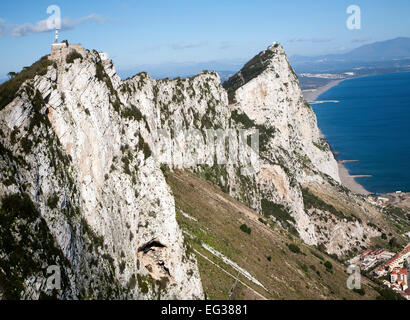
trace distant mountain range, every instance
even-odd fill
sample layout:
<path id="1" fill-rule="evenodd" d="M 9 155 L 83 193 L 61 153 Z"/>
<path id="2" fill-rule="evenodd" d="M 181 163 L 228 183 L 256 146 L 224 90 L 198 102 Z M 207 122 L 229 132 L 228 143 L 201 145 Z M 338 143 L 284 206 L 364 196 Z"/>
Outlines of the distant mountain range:
<path id="1" fill-rule="evenodd" d="M 410 38 L 401 37 L 395 39 L 377 42 L 361 46 L 349 52 L 341 54 L 333 54 L 314 56 L 309 57 L 297 55 L 293 56 L 292 58 L 295 63 L 304 62 L 310 62 L 335 61 L 374 61 L 382 61 L 398 59 L 410 59 Z"/>
<path id="2" fill-rule="evenodd" d="M 123 79 L 134 76 L 136 74 L 143 71 L 147 72 L 150 76 L 157 79 L 181 77 L 189 77 L 197 74 L 204 70 L 214 70 L 218 72 L 222 80 L 226 80 L 240 69 L 246 61 L 239 59 L 233 60 L 215 60 L 206 62 L 202 62 L 194 63 L 196 62 L 178 63 L 167 63 L 155 65 L 149 65 L 149 64 L 137 66 L 129 69 L 119 69 L 118 72 L 119 76 Z"/>
<path id="3" fill-rule="evenodd" d="M 391 72 L 410 71 L 410 38 L 401 37 L 395 39 L 367 44 L 359 47 L 347 53 L 310 56 L 295 55 L 290 58 L 291 63 L 297 73 L 343 73 L 349 71 L 353 71 L 357 74 L 387 73 Z M 215 70 L 220 74 L 222 81 L 226 80 L 240 69 L 247 59 L 236 59 L 234 60 L 217 60 L 205 62 L 171 63 L 167 63 L 156 65 L 142 65 L 127 69 L 122 69 L 118 70 L 118 74 L 124 79 L 133 76 L 138 73 L 144 71 L 154 78 L 158 79 L 163 78 L 187 77 L 198 74 L 201 70 Z"/>
<path id="4" fill-rule="evenodd" d="M 359 47 L 349 52 L 340 54 L 333 54 L 313 56 L 306 56 L 296 55 L 290 58 L 292 65 L 297 72 L 339 72 L 354 68 L 359 69 L 367 68 L 368 69 L 375 69 L 404 68 L 410 66 L 410 38 L 401 37 L 395 39 L 367 44 Z"/>

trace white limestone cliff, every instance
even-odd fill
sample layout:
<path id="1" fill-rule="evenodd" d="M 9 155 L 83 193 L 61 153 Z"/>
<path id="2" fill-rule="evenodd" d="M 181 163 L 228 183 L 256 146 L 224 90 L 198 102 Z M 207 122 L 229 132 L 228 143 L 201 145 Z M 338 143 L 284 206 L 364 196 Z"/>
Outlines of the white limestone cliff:
<path id="1" fill-rule="evenodd" d="M 75 229 L 80 227 L 78 223 L 47 207 L 47 200 L 56 195 L 58 209 L 63 202 L 76 203 L 80 224 L 85 224 L 101 242 L 100 256 L 108 256 L 113 269 L 112 282 L 103 284 L 110 287 L 117 281 L 118 293 L 113 296 L 128 298 L 156 298 L 159 293 L 163 298 L 192 299 L 203 298 L 202 287 L 194 256 L 187 256 L 181 231 L 176 222 L 174 201 L 158 164 L 154 160 L 142 137 L 144 122 L 129 118 L 123 118 L 113 107 L 117 97 L 114 89 L 120 81 L 111 63 L 102 63 L 97 52 L 87 52 L 82 59 L 77 59 L 72 63 L 59 62 L 56 69 L 51 65 L 44 76 L 36 77 L 29 86 L 40 95 L 41 105 L 36 116 L 47 118 L 43 121 L 51 125 L 47 129 L 45 123 L 28 131 L 34 115 L 33 96 L 24 91 L 0 112 L 3 133 L 8 134 L 14 133 L 18 141 L 25 137 L 35 144 L 27 154 L 19 145 L 5 141 L 4 146 L 15 154 L 20 154 L 30 165 L 37 164 L 37 168 L 26 170 L 20 167 L 17 185 L 26 181 L 28 185 L 26 192 L 37 206 L 58 246 L 71 265 L 70 271 L 79 277 L 88 273 L 84 265 L 76 261 L 84 254 L 89 255 L 84 264 L 99 263 L 100 257 L 94 257 L 82 244 L 81 234 L 74 235 Z M 52 163 L 44 140 L 44 134 L 55 135 L 54 147 L 69 158 L 69 166 L 66 162 L 63 169 L 59 164 Z M 65 182 L 58 180 L 59 170 L 68 171 L 72 174 L 72 187 L 77 191 L 67 195 Z M 73 281 L 70 296 L 85 298 L 78 292 L 81 285 Z M 1 187 L 2 196 L 11 191 Z M 35 299 L 39 292 L 35 290 L 30 297 Z M 87 289 L 86 296 L 95 297 Z M 155 290 L 150 289 L 153 282 Z"/>
<path id="2" fill-rule="evenodd" d="M 117 75 L 111 60 L 101 58 L 97 51 L 81 50 L 74 59 L 66 59 L 69 52 L 53 57 L 44 73 L 24 82 L 11 102 L 0 111 L 1 170 L 0 199 L 14 195 L 33 203 L 37 220 L 15 218 L 11 223 L 24 226 L 38 249 L 31 267 L 12 272 L 18 279 L 23 278 L 24 298 L 37 298 L 44 292 L 50 293 L 44 286 L 45 274 L 37 271 L 50 247 L 54 248 L 49 263 L 63 260 L 64 289 L 58 298 L 122 298 L 147 299 L 151 298 L 202 299 L 204 295 L 195 257 L 189 253 L 176 220 L 174 199 L 162 173 L 161 166 L 190 170 L 220 186 L 224 191 L 298 235 L 309 245 L 325 244 L 330 253 L 342 254 L 352 248 L 365 232 L 372 233 L 371 228 L 352 222 L 337 230 L 337 237 L 324 236 L 318 225 L 331 233 L 334 226 L 322 224 L 315 211 L 305 209 L 302 185 L 308 183 L 323 185 L 340 182 L 336 162 L 326 142 L 321 139 L 314 112 L 303 99 L 298 81 L 281 46 L 275 45 L 257 55 L 242 70 L 223 85 L 217 73 L 205 71 L 192 78 L 154 80 L 145 72 L 123 81 Z M 242 145 L 238 135 L 228 136 L 230 145 L 235 151 L 236 161 L 221 165 L 214 164 L 214 145 L 209 143 L 212 134 L 205 129 L 218 129 L 223 135 L 240 128 L 251 134 L 256 128 L 260 134 L 258 159 L 250 147 Z M 244 175 L 242 171 L 250 155 L 256 170 Z M 47 241 L 35 237 L 38 220 L 47 235 Z M 0 254 L 8 263 L 13 259 L 0 249 Z M 186 130 L 196 129 L 196 135 L 186 136 Z M 18 232 L 9 236 L 18 242 Z M 163 141 L 165 131 L 171 139 Z M 219 147 L 226 145 L 223 138 Z M 337 249 L 343 241 L 343 249 Z"/>

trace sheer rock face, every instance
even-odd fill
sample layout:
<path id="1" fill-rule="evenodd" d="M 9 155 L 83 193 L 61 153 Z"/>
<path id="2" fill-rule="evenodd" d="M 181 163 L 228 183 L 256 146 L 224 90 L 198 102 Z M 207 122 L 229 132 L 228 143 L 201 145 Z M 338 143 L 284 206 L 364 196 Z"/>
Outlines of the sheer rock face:
<path id="1" fill-rule="evenodd" d="M 240 71 L 224 84 L 229 94 L 230 101 L 234 108 L 243 112 L 258 125 L 274 129 L 273 136 L 269 138 L 267 151 L 262 153 L 261 171 L 257 177 L 260 187 L 261 199 L 265 198 L 288 205 L 296 222 L 296 228 L 304 241 L 314 245 L 318 244 L 314 225 L 305 211 L 299 185 L 291 181 L 295 179 L 298 183 L 323 181 L 323 174 L 327 175 L 336 181 L 340 183 L 337 164 L 326 142 L 321 140 L 315 114 L 309 105 L 304 101 L 297 77 L 292 68 L 283 49 L 280 45 L 274 45 L 263 51 L 246 64 Z M 306 166 L 314 170 L 306 170 Z"/>
<path id="2" fill-rule="evenodd" d="M 155 80 L 143 73 L 125 81 L 120 87 L 122 104 L 138 106 L 146 119 L 151 133 L 147 140 L 156 152 L 158 162 L 166 163 L 173 168 L 188 168 L 202 175 L 204 164 L 213 168 L 214 160 L 212 151 L 213 147 L 206 143 L 211 137 L 204 129 L 208 128 L 219 129 L 226 133 L 228 128 L 258 129 L 260 136 L 260 151 L 258 160 L 252 162 L 258 172 L 243 176 L 241 170 L 248 159 L 249 151 L 240 144 L 239 136 L 229 137 L 233 149 L 237 150 L 238 160 L 219 167 L 210 173 L 206 171 L 204 175 L 233 196 L 247 204 L 252 208 L 263 214 L 262 202 L 278 203 L 283 205 L 298 232 L 304 241 L 310 244 L 318 244 L 313 224 L 304 209 L 303 200 L 299 183 L 310 182 L 323 182 L 326 175 L 339 182 L 337 164 L 326 142 L 321 140 L 314 112 L 303 99 L 297 78 L 290 66 L 282 47 L 276 45 L 262 52 L 245 65 L 243 69 L 222 86 L 218 75 L 213 72 L 204 72 L 190 79 Z M 162 130 L 168 131 L 172 139 L 164 143 L 157 135 Z M 187 129 L 197 129 L 202 131 L 196 135 L 185 135 Z M 194 152 L 196 162 L 187 157 L 190 151 Z"/>
<path id="3" fill-rule="evenodd" d="M 282 148 L 290 152 L 299 151 L 301 155 L 306 155 L 317 169 L 340 183 L 337 164 L 330 150 L 324 146 L 323 150 L 316 146 L 322 144 L 315 114 L 309 105 L 304 101 L 297 77 L 293 70 L 283 49 L 280 45 L 275 45 L 260 53 L 247 64 L 234 77 L 224 84 L 230 94 L 236 108 L 242 110 L 252 120 L 257 124 L 275 128 L 275 137 L 272 142 L 273 146 Z M 242 82 L 234 80 L 238 78 L 245 80 Z"/>
<path id="4" fill-rule="evenodd" d="M 2 195 L 18 191 L 21 184 L 27 183 L 27 192 L 39 210 L 63 255 L 68 259 L 69 270 L 75 273 L 70 286 L 65 288 L 67 297 L 104 297 L 127 298 L 152 298 L 156 297 L 187 299 L 204 298 L 201 283 L 194 257 L 186 255 L 181 232 L 176 222 L 174 200 L 158 165 L 154 160 L 141 134 L 146 131 L 144 122 L 122 117 L 117 108 L 118 95 L 115 91 L 120 82 L 110 61 L 102 62 L 97 52 L 89 52 L 81 59 L 76 59 L 73 64 L 58 63 L 56 69 L 50 66 L 45 76 L 37 77 L 21 91 L 20 95 L 1 112 L 2 130 L 6 136 L 15 135 L 18 141 L 25 137 L 34 143 L 29 152 L 17 143 L 13 145 L 9 139 L 1 139 L 5 147 L 15 155 L 22 155 L 30 169 L 19 167 L 17 184 L 1 189 Z M 80 282 L 84 278 L 98 277 L 87 270 L 94 266 L 102 276 L 102 283 L 96 285 Z M 84 229 L 89 230 L 99 246 L 94 251 L 84 243 Z M 41 290 L 27 282 L 25 292 L 33 292 L 27 298 L 36 298 Z M 47 205 L 48 199 L 57 195 L 56 209 L 52 210 Z M 55 162 L 54 147 L 67 161 Z M 28 129 L 36 116 L 42 119 L 40 125 Z M 38 92 L 41 106 L 34 106 L 34 96 Z M 65 203 L 70 208 L 65 216 L 61 209 Z M 149 242 L 159 244 L 143 251 Z M 52 135 L 52 147 L 47 139 L 46 135 Z M 108 286 L 110 294 L 101 291 Z M 104 270 L 106 264 L 109 271 Z"/>
<path id="5" fill-rule="evenodd" d="M 293 227 L 307 244 L 328 244 L 329 239 L 321 237 L 314 226 L 319 223 L 312 212 L 305 210 L 300 184 L 310 183 L 323 184 L 339 182 L 336 163 L 326 142 L 322 141 L 312 109 L 304 102 L 296 77 L 281 46 L 272 46 L 258 55 L 223 86 L 217 73 L 207 71 L 189 79 L 156 80 L 143 73 L 123 81 L 117 76 L 113 64 L 94 51 L 81 52 L 82 56 L 71 63 L 62 58 L 47 69 L 46 74 L 24 82 L 13 101 L 0 111 L 0 139 L 2 148 L 0 198 L 13 194 L 28 195 L 47 227 L 47 232 L 54 240 L 59 259 L 65 261 L 63 268 L 64 278 L 62 298 L 78 298 L 109 297 L 143 299 L 157 297 L 188 299 L 204 298 L 202 285 L 194 256 L 187 254 L 181 231 L 176 221 L 174 200 L 160 167 L 165 163 L 171 168 L 189 169 L 210 180 L 239 200 L 261 213 L 279 209 L 286 219 L 276 222 Z M 212 134 L 204 129 L 219 129 L 222 135 L 230 128 L 242 128 L 251 133 L 256 127 L 260 134 L 259 157 L 235 135 L 229 137 L 230 149 L 235 150 L 236 161 L 220 166 L 215 165 L 214 146 L 209 142 Z M 21 271 L 25 288 L 23 298 L 37 298 L 42 292 L 51 293 L 42 284 L 47 275 L 37 267 Z M 241 170 L 250 158 L 257 171 L 243 175 Z M 341 233 L 332 243 L 332 247 L 338 247 L 337 239 L 345 239 Z M 188 129 L 197 129 L 196 134 L 185 134 Z M 9 254 L 0 248 L 0 258 Z M 165 131 L 171 138 L 163 140 Z M 41 264 L 40 253 L 35 263 Z M 30 224 L 31 231 L 35 235 L 35 228 Z M 226 145 L 222 138 L 219 147 Z M 348 244 L 343 250 L 352 248 Z"/>

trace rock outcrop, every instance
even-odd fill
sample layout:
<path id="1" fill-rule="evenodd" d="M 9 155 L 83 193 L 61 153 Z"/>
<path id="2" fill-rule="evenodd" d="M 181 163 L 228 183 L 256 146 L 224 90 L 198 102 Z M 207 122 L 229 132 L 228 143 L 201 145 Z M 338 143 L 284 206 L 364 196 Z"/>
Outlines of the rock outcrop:
<path id="1" fill-rule="evenodd" d="M 124 81 L 117 76 L 112 61 L 95 51 L 84 50 L 42 62 L 41 72 L 32 77 L 20 75 L 18 89 L 0 110 L 0 164 L 2 215 L 8 218 L 1 223 L 0 270 L 0 295 L 33 298 L 54 294 L 61 298 L 123 298 L 146 299 L 157 297 L 183 299 L 204 298 L 195 258 L 184 244 L 183 237 L 175 218 L 174 199 L 161 170 L 179 168 L 190 170 L 220 186 L 227 193 L 299 236 L 309 245 L 328 244 L 333 241 L 331 248 L 336 248 L 344 240 L 342 249 L 328 250 L 341 255 L 357 244 L 346 240 L 344 234 L 352 230 L 344 227 L 338 237 L 323 237 L 317 227 L 320 222 L 315 210 L 307 208 L 302 185 L 310 184 L 338 186 L 340 182 L 336 162 L 326 142 L 321 138 L 313 110 L 303 99 L 298 81 L 281 46 L 275 45 L 257 55 L 223 86 L 217 73 L 205 71 L 191 78 L 154 80 L 144 72 Z M 47 287 L 47 265 L 61 266 L 63 290 L 56 293 Z M 351 228 L 358 228 L 361 237 L 366 231 L 373 233 L 373 229 L 353 221 Z M 249 142 L 248 135 L 259 136 L 259 143 Z M 26 256 L 30 263 L 18 259 Z M 329 231 L 333 226 L 321 225 Z M 12 253 L 19 247 L 19 256 Z"/>
<path id="2" fill-rule="evenodd" d="M 47 261 L 35 261 L 29 270 L 18 263 L 14 269 L 7 269 L 15 278 L 14 284 L 5 278 L 3 282 L 12 287 L 18 282 L 25 289 L 22 298 L 37 298 L 44 293 L 50 294 L 45 282 L 47 262 L 60 266 L 63 258 L 66 263 L 61 271 L 67 280 L 61 298 L 167 298 L 188 299 L 203 298 L 202 288 L 194 257 L 186 253 L 181 232 L 176 222 L 174 201 L 158 164 L 154 162 L 150 149 L 143 137 L 147 129 L 142 118 L 121 104 L 116 90 L 120 82 L 110 61 L 101 61 L 98 52 L 88 52 L 82 57 L 68 63 L 64 60 L 48 67 L 46 74 L 24 82 L 13 101 L 1 111 L 2 137 L 2 148 L 1 161 L 2 177 L 1 198 L 6 199 L 12 195 L 17 199 L 25 199 L 33 208 L 57 251 L 53 253 L 37 249 L 37 244 L 26 248 L 26 256 L 51 255 Z M 9 223 L 17 226 L 6 240 L 2 232 L 2 243 L 11 242 L 16 247 L 21 245 L 22 228 L 29 229 L 35 243 L 43 243 L 46 239 L 38 238 L 36 224 L 27 226 L 28 222 L 18 216 L 16 211 L 16 217 Z M 2 246 L 0 250 L 4 264 L 10 264 L 15 257 L 8 247 Z M 9 214 L 9 208 L 3 201 L 2 214 Z M 128 111 L 131 116 L 124 116 Z"/>

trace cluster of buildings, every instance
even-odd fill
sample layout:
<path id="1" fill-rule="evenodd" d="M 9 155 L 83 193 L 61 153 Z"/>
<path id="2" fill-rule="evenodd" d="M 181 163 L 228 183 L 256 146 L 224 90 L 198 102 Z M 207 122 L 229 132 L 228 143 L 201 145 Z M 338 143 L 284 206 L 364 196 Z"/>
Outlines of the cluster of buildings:
<path id="1" fill-rule="evenodd" d="M 387 206 L 391 200 L 389 198 L 374 194 L 370 194 L 367 198 L 367 201 L 372 204 L 376 206 L 382 207 L 383 208 Z"/>
<path id="2" fill-rule="evenodd" d="M 371 274 L 378 278 L 384 276 L 388 276 L 383 280 L 383 284 L 390 288 L 401 295 L 408 300 L 410 300 L 410 290 L 408 280 L 408 274 L 410 271 L 406 268 L 410 267 L 410 244 L 408 244 L 401 252 L 396 254 L 385 249 L 369 250 L 364 251 L 360 254 L 346 262 L 349 264 L 359 266 L 361 270 L 369 270 L 374 269 Z"/>
<path id="3" fill-rule="evenodd" d="M 410 300 L 410 290 L 408 286 L 408 270 L 405 268 L 395 268 L 391 271 L 390 275 L 390 279 L 388 280 L 384 280 L 383 283 L 397 293 L 401 295 L 408 300 Z"/>
<path id="4" fill-rule="evenodd" d="M 405 261 L 410 258 L 410 244 L 409 244 L 399 253 L 398 253 L 386 262 L 380 266 L 375 270 L 374 269 L 374 274 L 379 277 L 385 275 L 389 272 L 391 272 L 396 268 L 402 267 Z"/>
<path id="5" fill-rule="evenodd" d="M 408 286 L 408 271 L 405 265 L 405 261 L 410 261 L 410 243 L 399 253 L 395 255 L 390 259 L 374 270 L 374 275 L 378 277 L 387 275 L 390 272 L 390 276 L 388 280 L 384 280 L 383 283 L 394 291 L 400 294 L 407 299 L 410 300 L 410 290 Z"/>
<path id="6" fill-rule="evenodd" d="M 300 76 L 303 77 L 315 78 L 328 79 L 344 79 L 346 74 L 340 74 L 322 73 L 301 73 Z"/>
<path id="7" fill-rule="evenodd" d="M 83 55 L 87 52 L 86 51 L 81 45 L 82 44 L 69 44 L 67 40 L 60 42 L 58 40 L 58 29 L 56 29 L 55 40 L 51 47 L 51 54 L 48 59 L 54 60 L 56 61 L 65 59 L 68 54 L 74 51 L 76 51 L 81 54 Z M 105 61 L 109 59 L 109 57 L 107 53 L 103 52 L 99 52 L 100 57 L 102 61 Z"/>
<path id="8" fill-rule="evenodd" d="M 368 250 L 364 251 L 359 255 L 353 258 L 349 261 L 349 264 L 353 264 L 359 266 L 361 270 L 368 270 L 374 267 L 379 264 L 387 261 L 392 258 L 395 254 L 387 250 L 383 249 L 379 249 L 375 250 Z"/>

